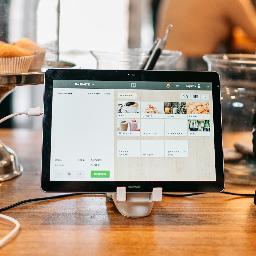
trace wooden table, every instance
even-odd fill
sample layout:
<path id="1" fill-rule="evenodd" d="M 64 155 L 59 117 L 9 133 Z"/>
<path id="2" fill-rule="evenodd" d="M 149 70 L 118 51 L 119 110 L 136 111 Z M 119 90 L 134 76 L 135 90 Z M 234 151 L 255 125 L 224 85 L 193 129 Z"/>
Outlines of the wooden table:
<path id="1" fill-rule="evenodd" d="M 3 213 L 18 219 L 21 223 L 22 229 L 18 237 L 0 251 L 0 256 L 23 255 L 123 255 L 238 255 L 256 255 L 256 208 L 252 198 L 240 198 L 217 193 L 212 193 L 188 198 L 164 198 L 163 202 L 155 204 L 153 214 L 149 217 L 138 219 L 127 219 L 119 214 L 117 212 L 111 203 L 107 203 L 104 196 L 80 196 L 32 204 L 9 210 Z M 40 190 L 40 152 L 41 142 L 40 133 L 33 132 L 26 130 L 0 130 L 0 137 L 4 142 L 16 150 L 24 167 L 24 172 L 22 176 L 10 181 L 0 184 L 0 207 L 4 206 L 23 199 L 49 195 Z M 227 186 L 228 190 L 244 192 L 253 192 L 255 188 L 247 187 Z M 0 235 L 6 233 L 10 226 L 0 220 Z"/>

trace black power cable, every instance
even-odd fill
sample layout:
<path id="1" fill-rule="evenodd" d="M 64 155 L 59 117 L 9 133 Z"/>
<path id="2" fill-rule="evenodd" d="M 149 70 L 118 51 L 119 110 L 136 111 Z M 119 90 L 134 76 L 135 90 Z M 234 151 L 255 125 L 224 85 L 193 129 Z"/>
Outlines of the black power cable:
<path id="1" fill-rule="evenodd" d="M 0 212 L 2 212 L 19 206 L 22 205 L 29 203 L 41 201 L 43 201 L 55 199 L 69 197 L 74 196 L 87 194 L 85 193 L 72 193 L 70 194 L 63 194 L 54 196 L 44 197 L 35 198 L 27 199 L 20 201 L 17 202 L 13 204 L 9 205 L 5 207 L 0 208 Z"/>
<path id="2" fill-rule="evenodd" d="M 224 194 L 239 196 L 242 197 L 254 197 L 256 194 L 255 192 L 255 194 L 249 193 L 239 193 L 224 191 L 220 192 Z"/>
<path id="3" fill-rule="evenodd" d="M 171 197 L 187 197 L 196 195 L 207 194 L 204 192 L 197 192 L 193 193 L 189 193 L 181 194 L 165 193 L 163 195 Z M 219 193 L 225 194 L 237 196 L 244 197 L 254 197 L 255 195 L 256 194 L 246 193 L 239 193 L 224 191 L 223 191 Z"/>
<path id="4" fill-rule="evenodd" d="M 85 195 L 93 195 L 90 193 L 71 193 L 69 194 L 64 194 L 53 196 L 45 197 L 33 198 L 20 201 L 17 202 L 13 204 L 0 208 L 0 212 L 2 212 L 10 209 L 15 208 L 21 205 L 23 205 L 29 203 L 37 202 L 41 201 L 45 201 L 54 199 L 70 197 L 74 196 Z M 206 193 L 200 192 L 196 192 L 194 193 L 177 194 L 169 193 L 163 193 L 163 195 L 170 197 L 186 197 L 204 194 Z M 255 197 L 256 199 L 256 191 L 255 194 L 247 194 L 230 192 L 226 191 L 223 191 L 219 193 L 243 197 Z M 105 193 L 96 193 L 99 194 L 104 194 L 105 196 Z"/>
<path id="5" fill-rule="evenodd" d="M 196 192 L 194 193 L 185 193 L 179 194 L 167 193 L 163 193 L 164 196 L 173 197 L 188 197 L 196 195 L 206 194 L 203 192 Z"/>

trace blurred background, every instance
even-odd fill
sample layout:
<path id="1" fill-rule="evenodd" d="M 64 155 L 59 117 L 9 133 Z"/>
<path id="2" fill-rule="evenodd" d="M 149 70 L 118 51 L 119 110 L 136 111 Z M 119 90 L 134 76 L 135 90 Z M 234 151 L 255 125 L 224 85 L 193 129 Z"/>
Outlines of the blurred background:
<path id="1" fill-rule="evenodd" d="M 74 63 L 77 68 L 97 68 L 97 60 L 92 52 L 98 54 L 99 58 L 107 52 L 115 52 L 122 51 L 128 48 L 140 48 L 145 51 L 151 48 L 155 38 L 162 36 L 168 24 L 172 22 L 173 26 L 166 48 L 172 50 L 181 51 L 182 55 L 171 69 L 186 70 L 207 70 L 207 66 L 201 57 L 206 54 L 219 53 L 254 53 L 256 49 L 256 22 L 255 1 L 249 0 L 142 0 L 92 0 L 0 0 L 0 40 L 11 43 L 25 37 L 37 42 L 40 46 L 46 49 L 46 62 L 57 58 Z M 36 86 L 26 86 L 18 88 L 1 103 L 0 115 L 4 116 L 10 113 L 23 110 L 33 106 L 43 106 L 43 85 Z M 19 127 L 41 129 L 41 119 L 16 118 L 5 123 L 1 127 Z"/>

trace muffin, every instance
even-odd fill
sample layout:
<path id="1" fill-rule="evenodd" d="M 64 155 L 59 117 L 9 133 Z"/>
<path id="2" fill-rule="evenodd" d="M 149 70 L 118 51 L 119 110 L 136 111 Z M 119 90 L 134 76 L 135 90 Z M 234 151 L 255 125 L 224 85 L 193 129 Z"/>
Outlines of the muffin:
<path id="1" fill-rule="evenodd" d="M 24 49 L 17 46 L 1 42 L 0 45 L 0 73 L 5 74 L 9 73 L 14 74 L 28 72 L 29 69 L 33 59 L 33 52 L 29 50 Z"/>
<path id="2" fill-rule="evenodd" d="M 40 71 L 43 64 L 44 64 L 45 58 L 45 49 L 44 49 L 40 47 L 34 42 L 32 40 L 25 38 L 23 38 L 19 40 L 13 45 L 15 45 L 24 49 L 31 51 L 33 54 L 34 55 L 32 63 L 30 68 L 29 71 Z"/>

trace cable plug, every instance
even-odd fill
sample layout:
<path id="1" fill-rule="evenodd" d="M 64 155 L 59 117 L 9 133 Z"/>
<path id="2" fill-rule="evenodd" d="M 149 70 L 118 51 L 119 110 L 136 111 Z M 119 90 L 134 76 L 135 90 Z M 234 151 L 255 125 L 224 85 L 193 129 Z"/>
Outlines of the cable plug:
<path id="1" fill-rule="evenodd" d="M 11 114 L 1 119 L 0 120 L 0 124 L 11 118 L 22 115 L 33 116 L 39 116 L 43 114 L 43 110 L 39 107 L 34 107 L 36 108 L 29 108 L 28 111 L 24 112 L 19 112 Z"/>
<path id="2" fill-rule="evenodd" d="M 26 114 L 29 116 L 39 116 L 43 114 L 43 110 L 39 107 L 34 107 L 36 108 L 29 108 Z"/>

